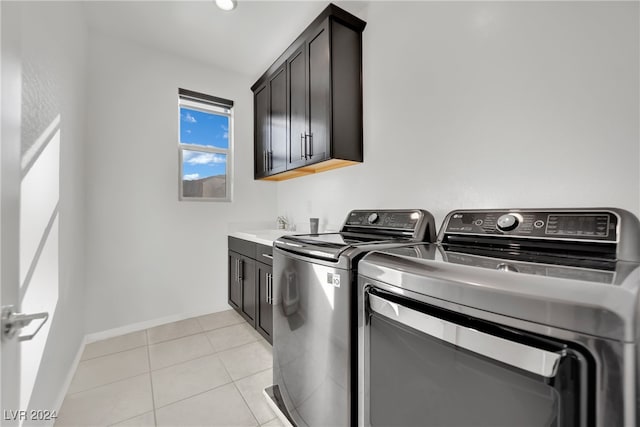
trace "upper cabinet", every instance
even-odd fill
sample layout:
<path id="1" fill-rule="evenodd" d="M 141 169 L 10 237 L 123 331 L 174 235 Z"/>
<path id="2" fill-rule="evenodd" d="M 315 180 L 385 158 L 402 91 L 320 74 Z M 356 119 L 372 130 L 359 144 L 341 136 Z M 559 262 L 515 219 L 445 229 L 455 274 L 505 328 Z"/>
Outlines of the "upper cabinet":
<path id="1" fill-rule="evenodd" d="M 254 175 L 256 179 L 283 180 L 358 163 L 363 161 L 362 115 L 362 33 L 366 23 L 331 3 L 263 75 L 252 87 L 254 95 Z"/>
<path id="2" fill-rule="evenodd" d="M 286 122 L 287 110 L 287 83 L 285 65 L 279 68 L 264 82 L 254 91 L 254 162 L 255 178 L 259 178 L 285 171 L 287 167 L 287 126 Z"/>

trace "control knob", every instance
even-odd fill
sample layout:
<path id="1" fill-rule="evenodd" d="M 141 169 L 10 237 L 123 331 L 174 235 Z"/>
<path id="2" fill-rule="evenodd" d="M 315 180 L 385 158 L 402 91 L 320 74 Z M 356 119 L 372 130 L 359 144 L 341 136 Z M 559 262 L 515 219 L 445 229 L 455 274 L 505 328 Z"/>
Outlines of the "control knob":
<path id="1" fill-rule="evenodd" d="M 367 220 L 369 224 L 373 224 L 377 222 L 379 218 L 379 215 L 376 213 L 372 213 L 368 216 Z"/>
<path id="2" fill-rule="evenodd" d="M 517 215 L 511 214 L 504 214 L 498 218 L 497 223 L 497 228 L 502 231 L 509 231 L 514 229 L 518 227 L 520 220 Z"/>
<path id="3" fill-rule="evenodd" d="M 506 263 L 501 263 L 496 266 L 496 269 L 500 271 L 511 272 L 518 272 L 518 269 L 514 266 L 510 264 Z"/>

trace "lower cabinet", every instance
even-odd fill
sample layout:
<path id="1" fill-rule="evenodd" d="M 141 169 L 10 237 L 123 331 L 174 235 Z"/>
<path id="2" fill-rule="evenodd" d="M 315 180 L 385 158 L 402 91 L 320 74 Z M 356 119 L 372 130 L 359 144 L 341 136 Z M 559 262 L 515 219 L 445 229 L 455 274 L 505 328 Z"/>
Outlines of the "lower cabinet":
<path id="1" fill-rule="evenodd" d="M 272 344 L 272 297 L 273 279 L 271 258 L 272 254 L 272 247 L 232 237 L 228 239 L 228 278 L 228 303 L 241 314 L 243 318 L 263 336 L 268 342 Z"/>
<path id="2" fill-rule="evenodd" d="M 229 251 L 230 269 L 229 292 L 229 300 L 233 305 L 248 322 L 255 327 L 256 319 L 256 291 L 255 260 L 243 255 Z"/>
<path id="3" fill-rule="evenodd" d="M 256 266 L 257 294 L 258 298 L 257 305 L 256 323 L 255 327 L 258 332 L 272 344 L 273 316 L 272 305 L 273 271 L 272 266 L 257 261 Z"/>

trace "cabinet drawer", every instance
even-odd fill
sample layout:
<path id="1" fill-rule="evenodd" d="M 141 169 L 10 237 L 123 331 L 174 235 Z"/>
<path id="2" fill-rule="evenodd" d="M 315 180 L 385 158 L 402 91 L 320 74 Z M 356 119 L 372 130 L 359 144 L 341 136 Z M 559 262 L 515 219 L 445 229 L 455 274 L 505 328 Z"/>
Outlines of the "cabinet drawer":
<path id="1" fill-rule="evenodd" d="M 255 257 L 256 261 L 272 266 L 272 258 L 273 250 L 272 246 L 269 246 L 260 244 L 256 244 L 256 248 Z"/>
<path id="2" fill-rule="evenodd" d="M 256 252 L 256 243 L 241 239 L 229 236 L 228 239 L 228 249 L 235 252 L 246 256 L 250 258 L 255 258 Z"/>

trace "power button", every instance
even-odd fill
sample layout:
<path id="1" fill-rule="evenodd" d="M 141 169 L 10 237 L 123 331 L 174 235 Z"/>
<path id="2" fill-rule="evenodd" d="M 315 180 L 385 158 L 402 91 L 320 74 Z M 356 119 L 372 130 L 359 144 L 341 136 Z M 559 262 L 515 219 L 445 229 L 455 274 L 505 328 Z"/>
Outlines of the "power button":
<path id="1" fill-rule="evenodd" d="M 542 220 L 536 220 L 533 224 L 535 228 L 539 229 L 543 227 L 544 225 L 544 221 Z"/>

